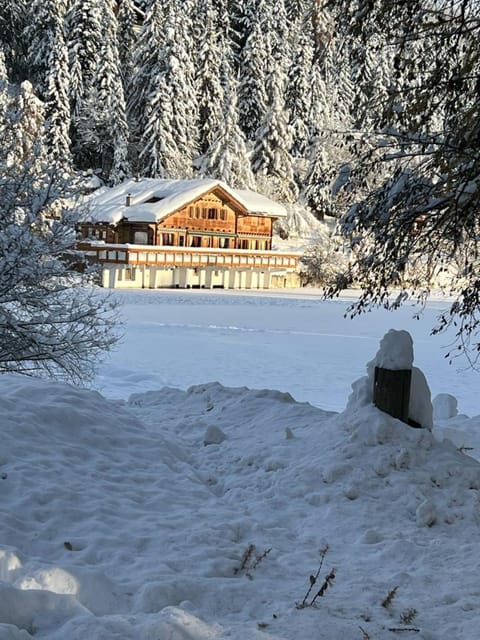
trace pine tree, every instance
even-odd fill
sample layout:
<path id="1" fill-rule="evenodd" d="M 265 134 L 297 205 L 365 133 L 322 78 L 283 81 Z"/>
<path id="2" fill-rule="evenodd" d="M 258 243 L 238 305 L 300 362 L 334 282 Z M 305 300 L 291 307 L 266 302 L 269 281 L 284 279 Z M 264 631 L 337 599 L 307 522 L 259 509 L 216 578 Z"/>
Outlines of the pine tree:
<path id="1" fill-rule="evenodd" d="M 6 147 L 8 145 L 6 125 L 7 121 L 7 116 L 9 108 L 9 104 L 11 99 L 10 95 L 8 74 L 5 61 L 5 55 L 2 49 L 0 49 L 0 137 Z"/>
<path id="2" fill-rule="evenodd" d="M 285 99 L 286 105 L 289 115 L 289 122 L 292 129 L 293 141 L 291 152 L 294 157 L 304 157 L 310 142 L 310 116 L 312 104 L 312 95 L 311 78 L 314 48 L 311 36 L 305 28 L 299 33 L 294 52 L 293 59 L 288 72 L 288 80 Z"/>
<path id="3" fill-rule="evenodd" d="M 170 88 L 165 75 L 159 75 L 157 84 L 149 102 L 147 103 L 145 116 L 146 124 L 145 131 L 141 139 L 141 147 L 140 160 L 143 171 L 147 176 L 162 178 L 179 178 L 188 175 L 189 168 L 178 147 L 173 128 L 174 114 L 172 104 L 170 100 Z"/>
<path id="4" fill-rule="evenodd" d="M 147 114 L 147 101 L 154 93 L 159 74 L 162 72 L 161 47 L 164 37 L 164 5 L 163 0 L 152 0 L 147 10 L 133 58 L 133 75 L 129 84 L 127 106 L 130 129 L 137 144 L 145 131 Z"/>
<path id="5" fill-rule="evenodd" d="M 285 0 L 285 9 L 287 20 L 290 25 L 301 25 L 305 23 L 305 18 L 311 14 L 316 0 Z"/>
<path id="6" fill-rule="evenodd" d="M 58 47 L 58 37 L 59 29 L 63 29 L 63 22 L 66 12 L 66 0 L 32 0 L 27 9 L 27 18 L 28 22 L 24 32 L 24 38 L 28 45 L 28 62 L 30 69 L 31 79 L 35 81 L 35 87 L 42 98 L 46 90 L 48 81 L 49 67 L 52 61 L 52 50 Z"/>
<path id="7" fill-rule="evenodd" d="M 118 52 L 121 68 L 125 96 L 128 87 L 132 80 L 134 64 L 133 62 L 135 49 L 137 44 L 137 36 L 136 32 L 138 16 L 134 0 L 122 0 L 119 5 L 117 17 L 118 27 L 117 31 L 118 47 Z"/>
<path id="8" fill-rule="evenodd" d="M 8 82 L 8 74 L 6 66 L 5 54 L 2 48 L 0 48 L 0 82 L 3 89 L 4 85 Z"/>
<path id="9" fill-rule="evenodd" d="M 2 139 L 3 150 L 2 155 L 6 166 L 14 165 L 21 166 L 26 164 L 34 170 L 39 172 L 41 165 L 47 160 L 42 135 L 44 123 L 44 106 L 34 93 L 32 84 L 28 81 L 24 81 L 20 86 L 11 87 L 12 96 L 9 100 L 6 113 L 5 134 L 9 140 Z"/>
<path id="10" fill-rule="evenodd" d="M 28 4 L 26 0 L 0 0 L 0 48 L 4 51 L 5 62 L 10 78 L 16 82 L 20 82 L 28 77 L 27 53 L 28 45 L 23 36 L 26 24 L 28 24 L 27 13 L 27 8 Z"/>
<path id="11" fill-rule="evenodd" d="M 242 64 L 243 50 L 249 37 L 253 30 L 257 8 L 258 0 L 237 0 L 230 4 L 229 10 L 230 22 L 230 35 L 229 40 L 231 44 L 232 52 L 232 70 L 236 78 Z"/>
<path id="12" fill-rule="evenodd" d="M 201 170 L 203 175 L 223 180 L 232 187 L 254 189 L 255 181 L 251 168 L 244 135 L 239 126 L 236 93 L 236 89 L 228 63 L 224 62 L 224 83 L 226 87 L 224 94 L 224 117 L 214 138 L 204 157 Z"/>
<path id="13" fill-rule="evenodd" d="M 184 178 L 191 175 L 193 159 L 196 153 L 197 143 L 197 109 L 195 100 L 194 77 L 194 68 L 190 43 L 190 22 L 187 15 L 183 13 L 188 7 L 182 9 L 171 4 L 165 21 L 163 42 L 155 67 L 151 71 L 151 79 L 143 118 L 145 125 L 140 141 L 142 167 L 151 175 L 174 178 Z"/>
<path id="14" fill-rule="evenodd" d="M 192 10 L 195 0 L 185 0 L 181 6 L 181 10 L 173 4 L 170 15 L 170 20 L 166 24 L 167 31 L 169 23 L 173 25 L 175 34 L 171 42 L 167 44 L 164 54 L 164 59 L 167 63 L 167 75 L 170 83 L 175 116 L 174 126 L 180 152 L 188 165 L 188 172 L 184 175 L 191 175 L 193 158 L 197 155 L 198 148 L 198 109 L 195 92 L 195 47 L 192 41 Z"/>
<path id="15" fill-rule="evenodd" d="M 101 26 L 101 3 L 97 0 L 72 0 L 72 5 L 67 15 L 67 46 L 69 51 L 70 73 L 70 97 L 75 125 L 94 75 L 103 38 Z"/>
<path id="16" fill-rule="evenodd" d="M 53 165 L 62 166 L 67 170 L 71 168 L 72 160 L 70 149 L 70 131 L 71 121 L 69 95 L 69 83 L 68 54 L 65 42 L 62 23 L 58 20 L 53 37 L 53 42 L 49 53 L 47 74 L 45 80 L 44 96 L 45 100 L 45 142 L 50 160 Z"/>
<path id="17" fill-rule="evenodd" d="M 289 151 L 291 147 L 292 137 L 285 108 L 283 92 L 284 83 L 281 75 L 272 70 L 268 79 L 267 87 L 269 99 L 268 104 L 269 108 L 261 126 L 258 131 L 252 158 L 252 167 L 258 181 L 260 176 L 268 177 L 267 183 L 271 184 L 270 191 L 282 200 L 293 202 L 299 194 L 295 183 L 291 157 Z"/>
<path id="18" fill-rule="evenodd" d="M 286 73 L 291 57 L 291 50 L 296 34 L 295 30 L 289 22 L 285 6 L 285 0 L 276 0 L 276 3 L 267 3 L 264 20 L 264 29 L 267 34 L 270 34 L 269 42 L 270 46 L 268 50 L 269 59 L 274 59 L 277 70 L 277 72 Z"/>
<path id="19" fill-rule="evenodd" d="M 247 38 L 241 54 L 240 63 L 238 97 L 240 125 L 248 140 L 252 141 L 256 139 L 257 131 L 266 115 L 267 109 L 267 100 L 266 83 L 268 52 L 266 38 L 263 30 L 262 15 L 260 11 L 255 17 L 253 27 Z"/>
<path id="20" fill-rule="evenodd" d="M 222 63 L 225 58 L 224 40 L 217 30 L 217 15 L 214 9 L 212 0 L 205 0 L 202 4 L 203 13 L 200 17 L 202 26 L 197 65 L 196 85 L 198 98 L 199 150 L 202 155 L 209 149 L 224 119 L 224 90 L 221 80 L 221 73 Z"/>
<path id="21" fill-rule="evenodd" d="M 333 215 L 333 198 L 331 186 L 333 178 L 332 173 L 332 162 L 328 157 L 324 138 L 320 136 L 312 148 L 311 157 L 303 184 L 302 199 L 318 219 L 323 220 L 325 215 Z"/>
<path id="22" fill-rule="evenodd" d="M 117 24 L 113 13 L 107 0 L 102 9 L 102 30 L 104 37 L 98 55 L 96 69 L 78 119 L 79 143 L 82 147 L 82 156 L 87 167 L 94 164 L 101 167 L 103 175 L 108 182 L 115 184 L 122 181 L 130 172 L 128 160 L 128 128 L 126 116 L 126 110 L 117 44 Z"/>

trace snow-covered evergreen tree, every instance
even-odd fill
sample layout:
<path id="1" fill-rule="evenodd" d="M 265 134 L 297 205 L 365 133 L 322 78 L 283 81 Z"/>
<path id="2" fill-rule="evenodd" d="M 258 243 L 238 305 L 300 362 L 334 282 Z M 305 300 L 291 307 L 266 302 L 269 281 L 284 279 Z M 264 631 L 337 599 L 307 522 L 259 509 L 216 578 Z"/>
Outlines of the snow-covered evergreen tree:
<path id="1" fill-rule="evenodd" d="M 286 105 L 289 115 L 289 122 L 292 128 L 293 142 L 291 152 L 293 156 L 300 157 L 305 156 L 311 139 L 310 118 L 312 103 L 312 90 L 311 81 L 314 47 L 311 35 L 305 28 L 300 31 L 293 50 L 294 54 L 288 73 L 288 77 L 285 100 Z"/>
<path id="2" fill-rule="evenodd" d="M 21 85 L 12 87 L 10 91 L 11 97 L 8 102 L 6 113 L 4 136 L 8 137 L 8 142 L 3 136 L 2 143 L 4 150 L 2 155 L 5 166 L 15 165 L 20 166 L 27 164 L 32 166 L 32 170 L 38 171 L 46 156 L 42 137 L 44 122 L 44 106 L 34 93 L 32 84 L 28 81 L 24 81 Z"/>
<path id="3" fill-rule="evenodd" d="M 235 0 L 235 2 L 231 2 L 229 6 L 230 26 L 230 35 L 229 39 L 232 52 L 232 70 L 236 78 L 241 66 L 242 53 L 248 38 L 252 31 L 254 26 L 258 0 Z"/>
<path id="4" fill-rule="evenodd" d="M 291 56 L 291 48 L 297 32 L 289 22 L 285 6 L 285 0 L 277 0 L 273 3 L 266 3 L 266 9 L 263 23 L 265 32 L 269 35 L 268 39 L 269 43 L 268 56 L 275 61 L 275 65 L 278 73 L 286 73 Z"/>
<path id="5" fill-rule="evenodd" d="M 8 70 L 9 76 L 14 82 L 20 82 L 28 76 L 27 53 L 28 48 L 24 36 L 24 30 L 27 23 L 27 0 L 0 0 L 0 47 L 4 53 L 6 66 Z"/>
<path id="6" fill-rule="evenodd" d="M 302 196 L 305 202 L 318 219 L 323 219 L 325 215 L 333 215 L 333 206 L 332 202 L 333 198 L 331 184 L 333 178 L 334 168 L 332 165 L 332 160 L 328 158 L 325 141 L 327 136 L 321 136 L 312 147 L 310 160 L 308 165 L 308 169 L 304 179 Z"/>
<path id="7" fill-rule="evenodd" d="M 251 168 L 244 135 L 239 125 L 236 94 L 236 88 L 230 70 L 225 62 L 224 82 L 226 86 L 224 94 L 224 117 L 214 138 L 204 157 L 201 169 L 203 175 L 220 179 L 233 187 L 255 189 L 255 180 Z"/>
<path id="8" fill-rule="evenodd" d="M 114 184 L 123 181 L 130 172 L 128 160 L 128 130 L 125 101 L 118 54 L 117 39 L 117 23 L 108 0 L 101 0 L 103 4 L 102 17 L 102 30 L 104 37 L 98 53 L 96 69 L 79 115 L 79 143 L 88 149 L 83 150 L 83 156 L 88 158 L 88 162 L 100 167 L 106 180 Z"/>
<path id="9" fill-rule="evenodd" d="M 188 6 L 182 9 L 171 2 L 164 26 L 163 38 L 158 60 L 149 85 L 150 91 L 147 97 L 144 119 L 145 125 L 140 141 L 142 167 L 149 175 L 166 176 L 173 178 L 184 178 L 192 175 L 192 166 L 197 147 L 197 115 L 196 94 L 194 86 L 194 69 L 190 39 L 190 21 L 186 13 Z"/>
<path id="10" fill-rule="evenodd" d="M 290 25 L 302 25 L 305 21 L 305 17 L 310 17 L 313 9 L 313 6 L 318 0 L 285 0 L 285 9 L 287 20 Z"/>
<path id="11" fill-rule="evenodd" d="M 268 54 L 269 49 L 262 19 L 263 14 L 259 11 L 255 17 L 252 28 L 241 52 L 239 64 L 239 79 L 238 98 L 240 125 L 248 140 L 252 141 L 256 139 L 257 131 L 266 116 L 268 99 L 266 89 Z"/>
<path id="12" fill-rule="evenodd" d="M 101 25 L 102 3 L 98 0 L 72 0 L 72 4 L 67 15 L 67 45 L 69 53 L 70 71 L 70 98 L 72 106 L 72 113 L 75 120 L 75 125 L 95 72 L 99 53 L 103 38 Z"/>
<path id="13" fill-rule="evenodd" d="M 147 99 L 154 94 L 159 75 L 162 71 L 161 52 L 161 44 L 164 38 L 164 5 L 163 0 L 152 0 L 148 7 L 135 50 L 133 60 L 133 74 L 128 89 L 128 95 L 127 104 L 130 129 L 137 143 L 145 131 L 147 116 Z"/>
<path id="14" fill-rule="evenodd" d="M 45 88 L 43 93 L 45 101 L 45 116 L 44 137 L 48 155 L 52 164 L 57 166 L 61 165 L 66 169 L 71 169 L 72 159 L 70 149 L 70 130 L 71 122 L 69 92 L 69 78 L 68 55 L 64 37 L 62 21 L 58 20 L 56 28 L 52 36 L 52 42 L 49 54 L 45 80 Z"/>
<path id="15" fill-rule="evenodd" d="M 272 70 L 268 79 L 267 89 L 269 98 L 268 103 L 269 108 L 258 131 L 252 157 L 252 168 L 257 177 L 257 181 L 262 177 L 268 177 L 267 183 L 271 185 L 269 191 L 282 200 L 291 202 L 296 199 L 298 192 L 294 179 L 294 175 L 290 151 L 292 140 L 292 136 L 288 121 L 288 115 L 285 109 L 284 96 L 284 81 L 281 75 Z"/>
<path id="16" fill-rule="evenodd" d="M 147 103 L 145 113 L 146 127 L 140 143 L 141 150 L 140 157 L 140 163 L 144 174 L 151 177 L 166 178 L 188 177 L 189 168 L 185 163 L 177 144 L 173 127 L 174 116 L 172 104 L 170 100 L 170 87 L 164 74 L 158 77 L 158 82 Z"/>
<path id="17" fill-rule="evenodd" d="M 63 21 L 65 17 L 67 6 L 66 0 L 32 0 L 27 9 L 27 18 L 28 22 L 24 32 L 24 37 L 28 47 L 28 62 L 30 69 L 31 79 L 35 81 L 35 87 L 42 98 L 47 87 L 49 71 L 52 60 L 52 51 L 55 47 L 58 51 L 58 38 L 59 28 L 63 29 Z"/>
<path id="18" fill-rule="evenodd" d="M 225 59 L 225 40 L 218 32 L 217 26 L 218 22 L 213 0 L 203 0 L 201 6 L 202 11 L 198 16 L 201 20 L 201 29 L 197 64 L 196 85 L 198 100 L 199 149 L 201 156 L 209 149 L 221 126 L 224 119 L 224 90 L 221 80 L 222 63 Z"/>
<path id="19" fill-rule="evenodd" d="M 8 89 L 8 74 L 5 59 L 5 55 L 2 49 L 0 47 L 0 120 L 5 117 L 8 103 L 9 96 Z"/>
<path id="20" fill-rule="evenodd" d="M 117 31 L 118 41 L 118 54 L 120 62 L 125 95 L 126 95 L 127 89 L 133 78 L 133 60 L 138 38 L 137 31 L 138 14 L 134 0 L 122 0 L 119 5 L 117 15 L 118 27 Z"/>

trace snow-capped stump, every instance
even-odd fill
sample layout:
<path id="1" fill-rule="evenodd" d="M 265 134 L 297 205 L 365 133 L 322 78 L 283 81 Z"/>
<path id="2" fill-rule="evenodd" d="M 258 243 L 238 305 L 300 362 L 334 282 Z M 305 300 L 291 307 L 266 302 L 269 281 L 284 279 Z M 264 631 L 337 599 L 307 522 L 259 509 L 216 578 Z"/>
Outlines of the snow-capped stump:
<path id="1" fill-rule="evenodd" d="M 226 436 L 222 430 L 216 426 L 212 425 L 207 428 L 204 438 L 204 446 L 215 444 L 221 444 L 226 438 Z"/>
<path id="2" fill-rule="evenodd" d="M 374 404 L 381 410 L 407 423 L 409 416 L 410 392 L 413 360 L 413 342 L 409 333 L 405 331 L 390 330 L 382 339 L 374 361 Z"/>
<path id="3" fill-rule="evenodd" d="M 413 365 L 413 341 L 408 331 L 398 331 L 392 329 L 382 338 L 379 349 L 374 360 L 366 367 L 373 370 L 373 403 L 381 410 L 414 427 L 432 429 L 433 423 L 433 414 L 430 391 L 427 381 L 422 371 Z"/>

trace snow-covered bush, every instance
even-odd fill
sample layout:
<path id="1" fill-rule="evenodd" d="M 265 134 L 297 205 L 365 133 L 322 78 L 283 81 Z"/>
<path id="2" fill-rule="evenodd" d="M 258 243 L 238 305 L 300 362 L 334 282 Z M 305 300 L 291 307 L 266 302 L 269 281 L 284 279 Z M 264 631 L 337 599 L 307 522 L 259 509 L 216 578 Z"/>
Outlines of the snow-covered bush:
<path id="1" fill-rule="evenodd" d="M 88 283 L 85 277 L 73 270 L 71 261 L 67 259 L 75 242 L 74 227 L 76 216 L 64 206 L 67 195 L 71 195 L 60 166 L 50 166 L 50 160 L 40 141 L 40 133 L 43 123 L 42 110 L 33 110 L 30 88 L 25 82 L 18 93 L 13 92 L 10 101 L 8 87 L 0 87 L 0 91 L 8 108 L 0 111 L 0 136 L 3 142 L 0 153 L 0 371 L 65 378 L 80 382 L 93 374 L 94 366 L 102 352 L 109 349 L 116 341 L 113 330 L 116 312 L 107 298 L 84 286 Z"/>
<path id="2" fill-rule="evenodd" d="M 323 234 L 310 245 L 301 259 L 301 271 L 303 280 L 306 284 L 310 284 L 326 286 L 335 286 L 339 284 L 339 279 L 344 278 L 344 274 L 348 265 L 348 254 L 344 253 L 338 239 L 327 234 Z"/>

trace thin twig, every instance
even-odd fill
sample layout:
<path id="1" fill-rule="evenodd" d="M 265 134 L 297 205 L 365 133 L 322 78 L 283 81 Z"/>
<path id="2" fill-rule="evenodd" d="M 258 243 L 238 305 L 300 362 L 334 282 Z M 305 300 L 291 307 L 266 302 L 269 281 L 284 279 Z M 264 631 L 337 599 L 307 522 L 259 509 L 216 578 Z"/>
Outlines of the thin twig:
<path id="1" fill-rule="evenodd" d="M 298 608 L 303 608 L 306 606 L 306 602 L 313 588 L 316 583 L 324 562 L 325 557 L 329 549 L 329 545 L 328 544 L 320 550 L 320 562 L 319 567 L 315 575 L 311 575 L 309 579 L 310 579 L 310 585 L 305 595 L 303 600 L 299 606 L 298 604 Z"/>

